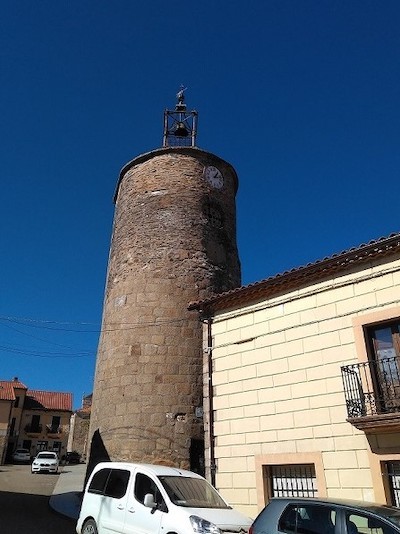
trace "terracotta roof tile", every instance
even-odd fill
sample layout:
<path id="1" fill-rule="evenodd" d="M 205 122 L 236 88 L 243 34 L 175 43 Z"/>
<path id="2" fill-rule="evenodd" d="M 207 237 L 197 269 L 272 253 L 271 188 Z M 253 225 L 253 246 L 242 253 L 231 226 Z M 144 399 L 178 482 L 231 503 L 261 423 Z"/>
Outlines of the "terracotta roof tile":
<path id="1" fill-rule="evenodd" d="M 72 411 L 72 393 L 65 393 L 34 390 L 28 390 L 25 398 L 24 409 L 43 409 L 61 411 Z"/>
<path id="2" fill-rule="evenodd" d="M 260 298 L 270 297 L 282 291 L 290 290 L 331 276 L 335 274 L 339 274 L 347 271 L 355 266 L 362 265 L 379 257 L 400 256 L 400 233 L 393 233 L 387 237 L 383 237 L 314 262 L 270 277 L 261 281 L 237 288 L 206 299 L 190 303 L 187 309 L 200 311 L 207 314 L 219 310 L 240 306 Z"/>
<path id="3" fill-rule="evenodd" d="M 0 400 L 5 400 L 14 401 L 16 397 L 15 398 L 14 389 L 10 381 L 0 381 Z"/>
<path id="4" fill-rule="evenodd" d="M 19 389 L 23 389 L 27 390 L 28 389 L 23 383 L 18 380 L 18 378 L 14 378 L 13 380 L 2 380 L 0 381 L 2 384 L 6 383 L 11 385 L 14 388 Z"/>
<path id="5" fill-rule="evenodd" d="M 17 389 L 23 389 L 27 390 L 28 388 L 21 382 L 17 379 L 13 379 L 15 380 L 10 381 L 13 387 Z"/>

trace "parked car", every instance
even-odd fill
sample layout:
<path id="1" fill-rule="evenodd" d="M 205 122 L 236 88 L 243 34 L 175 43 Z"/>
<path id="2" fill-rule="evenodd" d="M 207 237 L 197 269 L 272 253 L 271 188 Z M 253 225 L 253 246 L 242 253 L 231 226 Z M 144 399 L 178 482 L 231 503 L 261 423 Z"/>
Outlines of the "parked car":
<path id="1" fill-rule="evenodd" d="M 66 463 L 69 464 L 79 464 L 81 460 L 81 456 L 78 452 L 74 451 L 70 452 L 67 452 L 65 458 Z"/>
<path id="2" fill-rule="evenodd" d="M 59 461 L 57 453 L 49 451 L 40 451 L 34 459 L 31 468 L 32 475 L 34 473 L 46 472 L 51 473 L 57 473 L 59 466 Z"/>
<path id="3" fill-rule="evenodd" d="M 30 451 L 28 449 L 22 448 L 17 448 L 12 455 L 12 461 L 15 463 L 30 463 L 31 461 Z"/>
<path id="4" fill-rule="evenodd" d="M 250 529 L 250 534 L 276 534 L 280 533 L 295 534 L 400 534 L 400 509 L 379 504 L 360 501 L 310 498 L 273 498 L 256 518 Z"/>
<path id="5" fill-rule="evenodd" d="M 220 534 L 226 532 L 247 533 L 252 521 L 231 507 L 205 479 L 196 473 L 172 467 L 116 462 L 104 462 L 97 465 L 90 476 L 84 492 L 80 513 L 76 528 L 77 534 L 95 534 L 105 532 L 123 533 L 130 532 L 139 532 L 143 534 L 160 534 L 165 533 L 186 534 L 190 533 L 205 534 Z"/>

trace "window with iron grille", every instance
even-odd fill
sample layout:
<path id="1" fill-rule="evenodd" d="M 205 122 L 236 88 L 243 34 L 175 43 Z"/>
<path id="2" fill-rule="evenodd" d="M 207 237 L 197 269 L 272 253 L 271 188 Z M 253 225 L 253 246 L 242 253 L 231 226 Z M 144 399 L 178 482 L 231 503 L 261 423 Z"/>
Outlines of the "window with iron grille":
<path id="1" fill-rule="evenodd" d="M 386 475 L 389 488 L 390 489 L 391 505 L 400 508 L 400 462 L 385 462 L 385 466 L 384 473 Z"/>
<path id="2" fill-rule="evenodd" d="M 211 226 L 215 228 L 222 228 L 224 219 L 222 211 L 219 205 L 214 202 L 206 204 L 204 208 L 204 212 Z"/>
<path id="3" fill-rule="evenodd" d="M 289 464 L 285 465 L 272 465 L 267 468 L 267 476 L 269 480 L 270 492 L 270 497 L 314 497 L 318 494 L 316 479 L 315 468 L 314 464 Z"/>

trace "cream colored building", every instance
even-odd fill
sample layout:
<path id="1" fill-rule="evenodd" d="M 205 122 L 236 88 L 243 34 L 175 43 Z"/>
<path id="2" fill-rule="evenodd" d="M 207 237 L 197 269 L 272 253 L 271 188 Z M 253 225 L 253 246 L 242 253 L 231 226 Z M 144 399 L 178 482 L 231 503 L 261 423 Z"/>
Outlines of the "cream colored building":
<path id="1" fill-rule="evenodd" d="M 72 394 L 48 391 L 30 390 L 16 378 L 10 381 L 0 381 L 0 465 L 6 461 L 10 461 L 12 453 L 16 448 L 27 448 L 33 457 L 41 450 L 55 450 L 62 457 L 67 451 L 67 446 L 72 408 Z"/>
<path id="2" fill-rule="evenodd" d="M 253 518 L 272 495 L 311 495 L 359 499 L 400 505 L 400 233 L 314 263 L 191 305 L 189 309 L 198 310 L 204 325 L 204 411 L 206 427 L 206 462 L 209 476 L 228 501 Z"/>
<path id="3" fill-rule="evenodd" d="M 60 458 L 66 454 L 72 410 L 72 393 L 64 393 L 34 390 L 28 390 L 26 396 L 23 408 L 22 418 L 18 436 L 18 447 L 30 449 L 32 457 L 42 450 L 49 450 L 57 452 Z"/>

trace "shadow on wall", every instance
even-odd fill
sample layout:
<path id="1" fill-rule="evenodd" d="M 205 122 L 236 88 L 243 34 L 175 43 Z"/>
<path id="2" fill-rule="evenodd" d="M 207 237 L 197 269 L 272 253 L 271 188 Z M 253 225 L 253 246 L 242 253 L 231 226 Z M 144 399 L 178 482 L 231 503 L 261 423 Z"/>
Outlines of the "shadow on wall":
<path id="1" fill-rule="evenodd" d="M 372 452 L 376 454 L 396 454 L 400 453 L 400 437 L 399 433 L 395 432 L 391 433 L 386 432 L 381 434 L 366 434 L 366 437 L 370 446 Z"/>
<path id="2" fill-rule="evenodd" d="M 93 470 L 98 463 L 103 462 L 111 461 L 110 457 L 105 446 L 98 428 L 94 433 L 91 442 L 90 454 L 87 466 L 83 490 L 86 486 L 86 484 Z"/>

